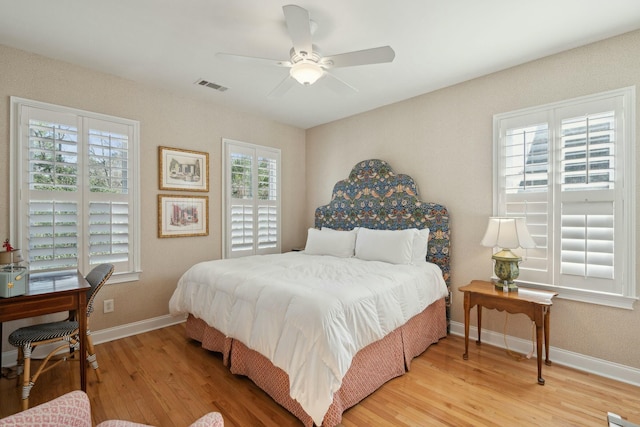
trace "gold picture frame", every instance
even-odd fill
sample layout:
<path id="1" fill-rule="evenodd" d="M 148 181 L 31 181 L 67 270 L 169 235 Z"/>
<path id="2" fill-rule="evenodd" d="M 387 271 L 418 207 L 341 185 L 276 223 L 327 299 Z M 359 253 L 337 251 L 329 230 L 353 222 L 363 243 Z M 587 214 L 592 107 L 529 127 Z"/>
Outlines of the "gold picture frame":
<path id="1" fill-rule="evenodd" d="M 209 213 L 208 196 L 165 195 L 160 193 L 158 196 L 158 238 L 205 236 L 209 235 L 209 224 L 208 217 Z"/>
<path id="2" fill-rule="evenodd" d="M 159 186 L 160 190 L 207 192 L 209 191 L 209 153 L 175 148 L 160 146 L 158 148 L 159 174 Z"/>

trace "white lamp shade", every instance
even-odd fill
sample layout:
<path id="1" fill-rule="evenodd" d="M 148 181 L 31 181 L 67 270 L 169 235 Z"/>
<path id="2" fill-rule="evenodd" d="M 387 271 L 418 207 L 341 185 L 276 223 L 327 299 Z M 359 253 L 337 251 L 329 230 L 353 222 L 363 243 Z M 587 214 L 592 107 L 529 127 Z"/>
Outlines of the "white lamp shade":
<path id="1" fill-rule="evenodd" d="M 485 247 L 496 247 L 512 249 L 520 247 L 523 248 L 534 248 L 536 245 L 528 230 L 524 218 L 519 218 L 491 217 L 488 224 L 487 229 L 481 243 Z"/>
<path id="2" fill-rule="evenodd" d="M 304 60 L 297 63 L 291 67 L 290 71 L 290 75 L 301 84 L 306 85 L 310 85 L 316 82 L 323 74 L 323 70 L 317 63 L 310 61 L 306 61 Z"/>

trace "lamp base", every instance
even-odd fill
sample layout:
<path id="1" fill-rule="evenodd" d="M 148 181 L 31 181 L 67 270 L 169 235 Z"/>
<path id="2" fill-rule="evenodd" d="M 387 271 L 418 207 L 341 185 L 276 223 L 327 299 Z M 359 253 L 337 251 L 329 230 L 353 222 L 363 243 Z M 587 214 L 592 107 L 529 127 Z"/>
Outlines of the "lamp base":
<path id="1" fill-rule="evenodd" d="M 503 249 L 502 251 L 495 254 L 491 257 L 495 260 L 494 271 L 499 280 L 495 284 L 496 289 L 502 290 L 510 292 L 513 291 L 517 291 L 517 286 L 513 281 L 519 277 L 519 268 L 518 264 L 521 260 L 521 258 L 514 254 L 508 249 Z"/>
<path id="2" fill-rule="evenodd" d="M 517 284 L 513 282 L 509 283 L 505 283 L 500 281 L 495 281 L 494 284 L 496 291 L 513 292 L 517 292 L 518 290 Z"/>

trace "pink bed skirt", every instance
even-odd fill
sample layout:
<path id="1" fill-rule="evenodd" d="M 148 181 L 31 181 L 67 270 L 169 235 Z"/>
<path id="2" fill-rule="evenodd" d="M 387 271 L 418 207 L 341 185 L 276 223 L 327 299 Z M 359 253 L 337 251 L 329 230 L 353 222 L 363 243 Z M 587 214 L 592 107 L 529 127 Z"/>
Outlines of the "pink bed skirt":
<path id="1" fill-rule="evenodd" d="M 389 380 L 404 374 L 410 367 L 411 360 L 422 353 L 431 345 L 446 336 L 445 300 L 441 299 L 435 302 L 405 324 L 382 339 L 367 346 L 357 353 L 323 421 L 323 426 L 332 427 L 340 424 L 343 412 L 358 403 Z M 276 367 L 265 357 L 247 347 L 241 342 L 225 336 L 202 320 L 190 315 L 187 320 L 186 333 L 189 338 L 199 341 L 205 349 L 222 353 L 224 365 L 229 366 L 232 373 L 246 376 L 273 398 L 277 402 L 302 421 L 305 426 L 313 426 L 313 420 L 289 394 L 289 376 L 282 370 Z"/>

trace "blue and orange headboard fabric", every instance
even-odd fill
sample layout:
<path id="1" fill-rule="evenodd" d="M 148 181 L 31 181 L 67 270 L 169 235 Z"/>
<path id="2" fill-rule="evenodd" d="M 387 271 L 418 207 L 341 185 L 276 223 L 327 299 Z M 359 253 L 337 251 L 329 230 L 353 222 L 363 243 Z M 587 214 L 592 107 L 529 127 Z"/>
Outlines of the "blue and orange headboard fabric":
<path id="1" fill-rule="evenodd" d="M 430 228 L 430 237 L 428 247 L 427 260 L 439 266 L 448 287 L 450 283 L 450 241 L 449 218 L 447 209 L 440 204 L 421 201 L 418 197 L 417 187 L 412 177 L 402 174 L 396 174 L 388 163 L 382 160 L 373 159 L 360 162 L 354 166 L 348 178 L 335 183 L 330 203 L 317 208 L 315 212 L 315 228 L 327 227 L 338 230 L 350 230 L 356 227 L 364 227 L 372 229 L 388 229 L 395 230 L 411 228 Z"/>

